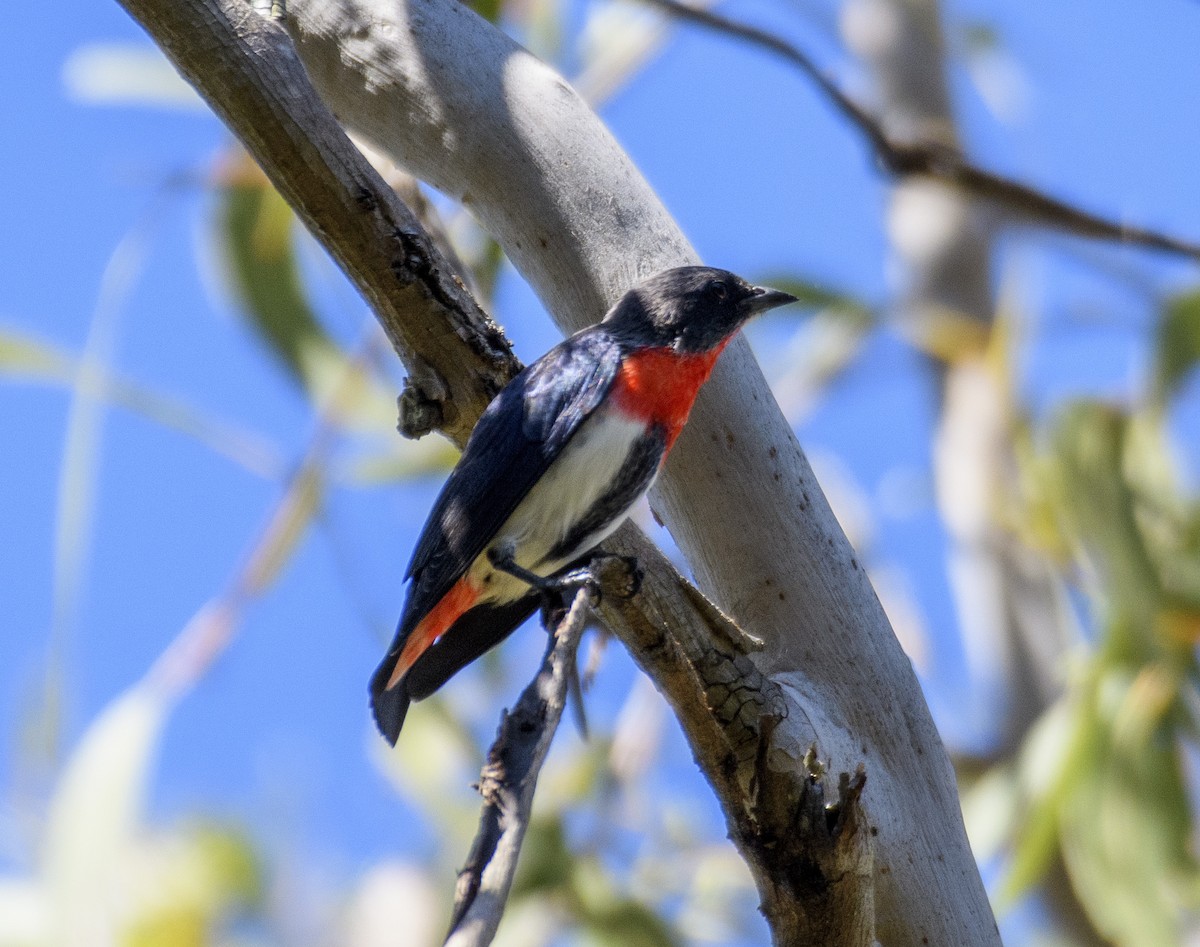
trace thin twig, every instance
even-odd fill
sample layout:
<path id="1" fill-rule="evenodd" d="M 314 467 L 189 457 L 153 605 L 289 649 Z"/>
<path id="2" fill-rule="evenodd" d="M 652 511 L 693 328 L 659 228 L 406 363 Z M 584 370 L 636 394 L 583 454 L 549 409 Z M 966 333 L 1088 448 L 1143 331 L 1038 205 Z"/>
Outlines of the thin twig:
<path id="1" fill-rule="evenodd" d="M 550 644 L 538 673 L 524 691 L 513 710 L 503 715 L 497 737 L 482 769 L 479 789 L 484 801 L 479 828 L 466 863 L 457 880 L 451 926 L 445 942 L 448 947 L 481 947 L 492 942 L 502 916 L 530 816 L 537 779 L 562 715 L 575 662 L 576 652 L 589 610 L 590 592 L 586 587 L 578 590 L 566 615 L 554 626 Z"/>
<path id="2" fill-rule="evenodd" d="M 759 46 L 779 56 L 802 71 L 843 116 L 868 140 L 883 168 L 897 177 L 923 176 L 947 183 L 978 199 L 985 200 L 1032 222 L 1088 238 L 1126 243 L 1184 256 L 1200 262 L 1200 244 L 1145 228 L 1117 222 L 1078 207 L 1035 188 L 978 167 L 959 152 L 940 143 L 927 141 L 895 142 L 877 118 L 842 91 L 801 49 L 779 36 L 703 8 L 692 7 L 677 0 L 643 0 L 675 17 Z"/>

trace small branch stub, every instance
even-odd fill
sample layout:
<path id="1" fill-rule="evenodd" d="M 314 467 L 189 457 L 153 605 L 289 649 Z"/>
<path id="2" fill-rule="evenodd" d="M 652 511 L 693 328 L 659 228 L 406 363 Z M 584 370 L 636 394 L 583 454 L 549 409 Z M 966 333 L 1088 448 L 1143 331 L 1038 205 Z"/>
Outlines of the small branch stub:
<path id="1" fill-rule="evenodd" d="M 444 414 L 441 402 L 428 396 L 411 378 L 406 378 L 403 390 L 397 400 L 398 416 L 397 430 L 406 439 L 415 440 L 441 428 L 444 423 Z"/>
<path id="2" fill-rule="evenodd" d="M 874 943 L 875 927 L 873 890 L 874 846 L 862 800 L 867 781 L 865 766 L 860 763 L 854 775 L 840 772 L 835 796 L 830 800 L 828 765 L 820 760 L 814 744 L 799 763 L 804 777 L 798 782 L 781 772 L 779 755 L 769 748 L 773 727 L 765 720 L 761 730 L 765 748 L 757 764 L 757 804 L 753 811 L 752 844 L 760 850 L 762 862 L 769 867 L 770 881 L 784 895 L 770 901 L 776 912 L 781 904 L 796 908 L 794 915 L 773 918 L 777 943 L 819 943 L 825 945 L 860 945 Z M 791 827 L 785 835 L 776 833 L 780 825 Z"/>

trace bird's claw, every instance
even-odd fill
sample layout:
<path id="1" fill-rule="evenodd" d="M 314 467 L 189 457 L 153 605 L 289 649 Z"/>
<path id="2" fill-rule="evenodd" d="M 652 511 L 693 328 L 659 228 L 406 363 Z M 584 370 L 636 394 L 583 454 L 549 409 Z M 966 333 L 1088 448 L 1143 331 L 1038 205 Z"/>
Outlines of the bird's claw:
<path id="1" fill-rule="evenodd" d="M 645 574 L 635 557 L 613 555 L 601 551 L 593 554 L 586 564 L 557 575 L 547 577 L 541 576 L 517 564 L 510 548 L 494 547 L 487 552 L 488 558 L 494 567 L 525 582 L 542 596 L 542 621 L 548 628 L 560 621 L 580 588 L 586 590 L 591 607 L 599 606 L 605 593 L 621 599 L 630 599 L 640 591 Z"/>

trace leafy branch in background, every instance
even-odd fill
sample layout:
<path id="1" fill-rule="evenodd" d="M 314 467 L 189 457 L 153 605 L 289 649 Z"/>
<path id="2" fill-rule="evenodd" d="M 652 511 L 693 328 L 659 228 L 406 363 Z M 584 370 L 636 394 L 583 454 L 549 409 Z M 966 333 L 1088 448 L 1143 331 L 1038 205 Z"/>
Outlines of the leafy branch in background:
<path id="1" fill-rule="evenodd" d="M 210 875 L 200 879 L 200 900 L 189 900 L 195 889 L 172 893 L 172 870 L 157 878 L 157 884 L 136 885 L 135 878 L 153 852 L 139 837 L 142 805 L 159 737 L 175 705 L 204 675 L 232 640 L 250 605 L 271 587 L 301 540 L 320 505 L 323 468 L 348 396 L 357 391 L 357 364 L 349 362 L 330 395 L 309 446 L 240 567 L 225 588 L 202 606 L 139 682 L 113 700 L 92 723 L 66 765 L 49 804 L 45 828 L 45 855 L 38 880 L 1 893 L 33 918 L 34 943 L 81 943 L 91 940 L 96 932 L 126 932 L 147 944 L 176 943 L 185 935 L 203 942 L 211 936 L 209 929 L 231 912 L 248 908 L 261 899 L 259 874 L 245 844 L 229 833 L 200 833 L 193 836 L 195 868 Z M 140 889 L 141 896 L 131 901 L 125 893 Z"/>
<path id="2" fill-rule="evenodd" d="M 982 773 L 964 772 L 964 806 L 981 858 L 995 858 L 1011 845 L 998 901 L 1003 909 L 1051 881 L 1058 864 L 1096 935 L 1121 947 L 1169 947 L 1180 943 L 1185 918 L 1200 900 L 1200 865 L 1192 848 L 1196 819 L 1188 784 L 1188 750 L 1200 735 L 1200 670 L 1195 653 L 1200 636 L 1200 502 L 1179 484 L 1168 433 L 1171 400 L 1194 373 L 1200 353 L 1193 345 L 1200 323 L 1194 292 L 1165 300 L 1155 339 L 1158 356 L 1141 396 L 1126 405 L 1085 398 L 1068 399 L 1041 422 L 1025 416 L 1015 433 L 1020 464 L 1018 501 L 1003 514 L 1020 540 L 1055 563 L 1079 597 L 1059 618 L 1084 629 L 1062 673 L 1064 689 L 1010 758 L 999 759 Z"/>
<path id="3" fill-rule="evenodd" d="M 1000 901 L 1005 907 L 1040 884 L 1048 884 L 1058 859 L 1093 931 L 1111 943 L 1131 946 L 1179 944 L 1184 917 L 1200 902 L 1200 868 L 1191 845 L 1196 822 L 1187 784 L 1186 748 L 1200 737 L 1200 686 L 1195 649 L 1200 637 L 1200 502 L 1186 494 L 1173 470 L 1167 427 L 1171 402 L 1200 361 L 1200 294 L 1188 291 L 1166 299 L 1153 341 L 1155 370 L 1140 401 L 1127 407 L 1082 399 L 1058 406 L 1041 431 L 1027 418 L 1014 425 L 1028 508 L 1002 511 L 1018 537 L 1050 560 L 1087 605 L 1081 620 L 1091 639 L 1080 643 L 1064 676 L 1065 691 L 1025 740 L 1016 761 L 1005 760 L 979 781 L 967 773 L 969 826 L 991 840 L 984 851 L 996 854 L 1004 837 L 1013 845 Z M 961 153 L 936 143 L 895 141 L 886 129 L 886 115 L 875 116 L 843 92 L 803 51 L 778 35 L 678 0 L 646 0 L 669 15 L 769 50 L 801 70 L 871 146 L 883 169 L 898 177 L 929 177 L 1001 209 L 1016 220 L 1089 238 L 1130 243 L 1200 261 L 1200 244 L 1110 220 L 978 167 Z M 981 329 L 958 341 L 945 329 L 970 329 L 970 320 L 958 320 L 925 339 L 936 344 L 928 353 L 949 363 L 990 343 Z M 866 311 L 818 291 L 814 302 L 837 313 Z M 1006 783 L 1008 819 L 983 813 Z M 1069 639 L 1076 633 L 1074 615 L 1060 612 Z M 1017 379 L 1005 378 L 999 389 L 1011 393 Z M 1011 352 L 1004 367 L 1011 372 L 1017 359 Z M 1001 330 L 992 347 L 1008 344 Z"/>
<path id="4" fill-rule="evenodd" d="M 279 448 L 263 437 L 233 422 L 211 416 L 171 395 L 151 389 L 133 380 L 100 371 L 92 375 L 90 382 L 85 382 L 81 372 L 79 358 L 55 345 L 14 327 L 0 327 L 0 375 L 9 382 L 37 383 L 75 389 L 90 383 L 98 398 L 195 440 L 217 454 L 223 456 L 257 476 L 267 479 L 280 479 L 284 468 Z"/>

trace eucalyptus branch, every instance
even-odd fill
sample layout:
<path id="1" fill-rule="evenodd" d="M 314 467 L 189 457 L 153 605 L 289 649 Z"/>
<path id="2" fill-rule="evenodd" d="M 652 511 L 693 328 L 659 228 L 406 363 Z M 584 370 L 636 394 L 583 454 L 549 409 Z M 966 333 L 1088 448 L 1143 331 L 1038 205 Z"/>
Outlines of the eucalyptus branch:
<path id="1" fill-rule="evenodd" d="M 866 138 L 883 169 L 898 177 L 926 177 L 950 185 L 977 199 L 984 200 L 1031 223 L 1052 228 L 1087 238 L 1131 244 L 1183 256 L 1200 263 L 1200 243 L 1174 237 L 1151 229 L 1115 221 L 1072 204 L 1031 186 L 978 167 L 956 149 L 934 141 L 896 141 L 885 129 L 881 120 L 847 95 L 799 47 L 773 33 L 704 8 L 697 7 L 675 0 L 642 0 L 674 17 L 756 45 L 777 55 L 804 73 L 842 116 Z"/>

